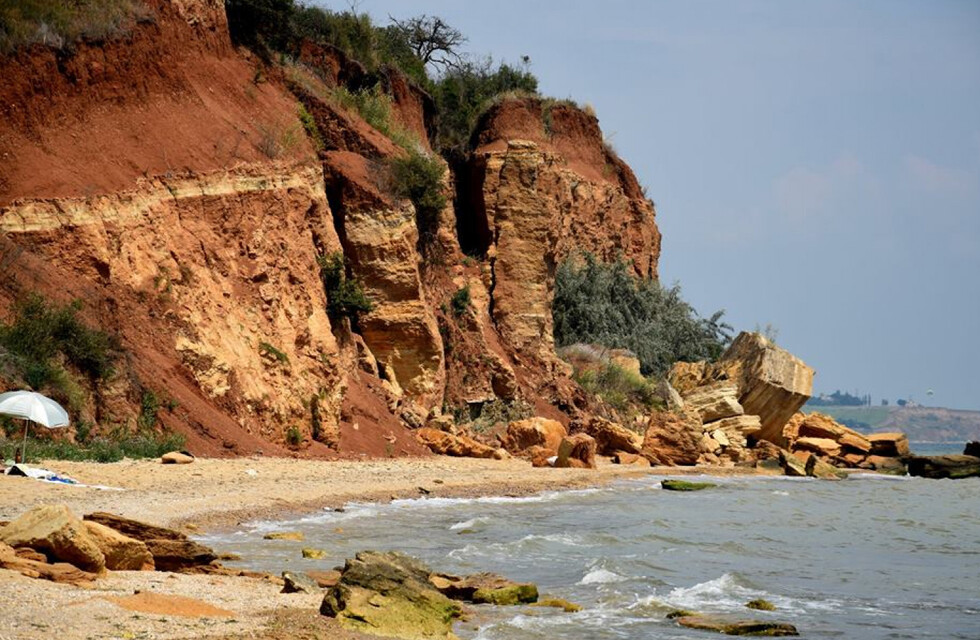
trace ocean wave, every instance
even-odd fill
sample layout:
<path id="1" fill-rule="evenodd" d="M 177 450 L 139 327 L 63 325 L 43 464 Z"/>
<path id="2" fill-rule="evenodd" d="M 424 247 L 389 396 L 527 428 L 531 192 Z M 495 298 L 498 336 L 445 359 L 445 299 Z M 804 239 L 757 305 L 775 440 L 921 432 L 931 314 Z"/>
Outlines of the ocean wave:
<path id="1" fill-rule="evenodd" d="M 485 529 L 487 524 L 491 521 L 491 518 L 481 516 L 458 522 L 449 527 L 449 531 L 455 531 L 459 534 L 466 534 L 475 533 L 480 530 Z"/>
<path id="2" fill-rule="evenodd" d="M 582 585 L 595 584 L 606 584 L 624 581 L 626 577 L 609 570 L 602 567 L 594 567 L 588 571 L 578 583 Z"/>

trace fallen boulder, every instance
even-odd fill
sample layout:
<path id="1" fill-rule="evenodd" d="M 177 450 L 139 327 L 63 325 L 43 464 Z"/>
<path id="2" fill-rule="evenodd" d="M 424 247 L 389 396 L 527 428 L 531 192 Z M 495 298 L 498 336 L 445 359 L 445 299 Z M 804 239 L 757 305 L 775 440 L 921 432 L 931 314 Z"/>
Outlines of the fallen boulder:
<path id="1" fill-rule="evenodd" d="M 433 452 L 437 454 L 458 457 L 467 457 L 492 459 L 496 457 L 496 449 L 465 436 L 452 434 L 446 431 L 428 427 L 424 427 L 415 431 L 416 438 Z"/>
<path id="2" fill-rule="evenodd" d="M 791 453 L 784 450 L 780 450 L 779 457 L 779 462 L 782 469 L 783 469 L 784 475 L 794 477 L 803 477 L 807 476 L 805 462 Z"/>
<path id="3" fill-rule="evenodd" d="M 0 541 L 0 568 L 17 572 L 27 577 L 49 580 L 54 582 L 79 586 L 90 585 L 98 576 L 94 573 L 86 572 L 69 563 L 60 563 L 48 564 L 44 555 L 31 553 L 31 557 L 27 557 L 22 551 L 32 551 L 25 549 L 15 549 Z"/>
<path id="4" fill-rule="evenodd" d="M 613 463 L 624 465 L 634 465 L 646 467 L 650 467 L 650 461 L 641 455 L 632 453 L 618 451 L 613 454 L 612 459 Z"/>
<path id="5" fill-rule="evenodd" d="M 702 425 L 699 416 L 695 413 L 686 411 L 682 413 L 666 412 L 655 412 L 651 414 L 643 442 L 642 452 L 653 464 L 670 465 L 693 465 L 697 463 L 701 450 Z"/>
<path id="6" fill-rule="evenodd" d="M 83 520 L 83 524 L 89 536 L 101 550 L 105 558 L 105 568 L 112 570 L 153 571 L 155 567 L 154 559 L 144 542 L 137 540 L 96 522 Z"/>
<path id="7" fill-rule="evenodd" d="M 365 551 L 346 561 L 339 582 L 325 593 L 320 609 L 321 614 L 336 618 L 343 627 L 372 634 L 409 640 L 452 638 L 452 621 L 461 615 L 461 606 L 437 590 L 428 579 L 432 572 L 421 562 L 400 553 Z"/>
<path id="8" fill-rule="evenodd" d="M 639 434 L 611 421 L 601 418 L 593 417 L 584 421 L 573 421 L 569 430 L 571 434 L 584 433 L 595 439 L 597 455 L 611 456 L 618 452 L 623 452 L 635 454 L 639 454 L 642 449 L 643 437 Z"/>
<path id="9" fill-rule="evenodd" d="M 535 417 L 510 423 L 505 434 L 501 439 L 502 446 L 511 454 L 519 455 L 523 454 L 532 447 L 540 446 L 555 456 L 562 439 L 568 434 L 565 428 L 560 422 L 540 417 Z"/>
<path id="10" fill-rule="evenodd" d="M 179 540 L 157 539 L 145 541 L 146 547 L 152 555 L 156 569 L 160 571 L 183 571 L 196 568 L 204 565 L 208 565 L 217 560 L 217 556 L 212 549 L 198 543 L 188 540 Z"/>
<path id="11" fill-rule="evenodd" d="M 737 382 L 740 394 L 738 399 L 746 414 L 760 416 L 762 427 L 758 436 L 781 446 L 786 445 L 782 432 L 784 426 L 811 396 L 814 371 L 801 360 L 757 333 L 741 332 L 723 355 L 716 367 L 737 371 Z"/>
<path id="12" fill-rule="evenodd" d="M 891 457 L 901 457 L 908 456 L 910 452 L 908 441 L 905 433 L 895 432 L 889 433 L 877 433 L 868 435 L 867 438 L 871 445 L 871 454 L 876 456 Z"/>
<path id="13" fill-rule="evenodd" d="M 959 479 L 980 476 L 980 457 L 954 454 L 955 455 L 925 456 L 916 456 L 908 459 L 908 474 L 914 476 L 937 479 Z"/>
<path id="14" fill-rule="evenodd" d="M 804 469 L 807 476 L 827 480 L 839 480 L 847 478 L 848 473 L 822 460 L 816 455 L 811 453 L 805 463 Z"/>
<path id="15" fill-rule="evenodd" d="M 706 423 L 725 418 L 739 416 L 746 413 L 738 400 L 739 391 L 737 385 L 729 381 L 724 381 L 701 386 L 695 388 L 683 396 L 684 406 L 695 411 L 700 415 L 702 422 Z"/>
<path id="16" fill-rule="evenodd" d="M 101 573 L 105 568 L 105 556 L 89 535 L 81 520 L 73 515 L 66 505 L 46 505 L 32 509 L 9 523 L 0 531 L 0 541 L 12 547 L 27 547 L 43 553 L 50 559 L 64 561 L 88 572 Z"/>
<path id="17" fill-rule="evenodd" d="M 596 442 L 594 438 L 584 433 L 578 433 L 563 438 L 559 446 L 554 466 L 558 468 L 569 468 L 567 467 L 596 469 Z"/>
<path id="18" fill-rule="evenodd" d="M 905 476 L 907 472 L 906 464 L 901 459 L 893 457 L 876 455 L 868 455 L 864 463 L 870 465 L 872 469 L 884 474 Z"/>
<path id="19" fill-rule="evenodd" d="M 980 441 L 971 441 L 966 443 L 963 453 L 963 455 L 967 455 L 976 457 L 980 457 Z"/>
<path id="20" fill-rule="evenodd" d="M 834 440 L 825 438 L 813 437 L 800 437 L 793 443 L 792 448 L 795 451 L 808 451 L 826 457 L 833 457 L 841 454 L 841 446 Z"/>

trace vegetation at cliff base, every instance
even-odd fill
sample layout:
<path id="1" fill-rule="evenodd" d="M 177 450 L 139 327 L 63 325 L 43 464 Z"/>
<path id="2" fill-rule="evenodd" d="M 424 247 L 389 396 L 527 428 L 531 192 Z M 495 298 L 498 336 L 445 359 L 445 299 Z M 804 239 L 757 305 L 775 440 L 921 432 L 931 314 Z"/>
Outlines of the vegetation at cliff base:
<path id="1" fill-rule="evenodd" d="M 637 276 L 628 262 L 622 259 L 609 263 L 602 263 L 588 253 L 575 256 L 559 265 L 556 274 L 553 306 L 554 336 L 557 346 L 562 347 L 577 343 L 596 344 L 612 348 L 623 348 L 632 351 L 640 361 L 641 371 L 646 375 L 664 375 L 676 361 L 714 360 L 719 357 L 730 340 L 731 327 L 720 320 L 724 312 L 720 311 L 704 319 L 682 298 L 679 285 L 664 287 L 655 279 Z"/>
<path id="2" fill-rule="evenodd" d="M 82 307 L 81 301 L 76 301 L 63 305 L 53 305 L 37 294 L 30 294 L 13 305 L 10 322 L 0 324 L 0 366 L 5 374 L 13 380 L 38 391 L 45 391 L 75 407 L 81 402 L 81 387 L 73 372 L 77 372 L 87 377 L 97 385 L 112 376 L 122 349 L 118 339 L 102 331 L 89 328 L 76 316 Z"/>
<path id="3" fill-rule="evenodd" d="M 0 0 L 0 53 L 9 52 L 23 46 L 39 44 L 60 49 L 80 39 L 98 41 L 126 34 L 136 22 L 153 20 L 153 13 L 142 0 L 91 0 L 67 2 L 60 0 Z"/>

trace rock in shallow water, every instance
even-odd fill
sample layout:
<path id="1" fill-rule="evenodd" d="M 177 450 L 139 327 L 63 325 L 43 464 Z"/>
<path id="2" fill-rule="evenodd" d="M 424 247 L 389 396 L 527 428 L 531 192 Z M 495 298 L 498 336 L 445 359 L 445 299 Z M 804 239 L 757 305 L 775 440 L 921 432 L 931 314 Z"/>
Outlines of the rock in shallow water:
<path id="1" fill-rule="evenodd" d="M 795 626 L 787 623 L 753 620 L 739 620 L 722 617 L 697 614 L 677 617 L 675 619 L 680 625 L 690 628 L 709 631 L 713 631 L 729 635 L 764 636 L 772 637 L 791 636 L 798 636 L 799 634 Z"/>
<path id="2" fill-rule="evenodd" d="M 461 607 L 437 590 L 429 581 L 431 571 L 422 563 L 406 555 L 395 552 L 363 551 L 347 561 L 339 582 L 325 594 L 320 610 L 321 614 L 336 618 L 342 626 L 367 633 L 408 640 L 443 639 L 452 637 L 452 621 L 461 615 Z"/>
<path id="3" fill-rule="evenodd" d="M 908 471 L 909 475 L 937 479 L 959 479 L 980 476 L 980 457 L 965 455 L 944 455 L 940 456 L 917 456 L 908 460 Z"/>
<path id="4" fill-rule="evenodd" d="M 661 485 L 664 490 L 675 491 L 697 491 L 715 487 L 715 483 L 699 482 L 692 482 L 680 480 L 674 480 L 666 479 L 661 481 Z"/>

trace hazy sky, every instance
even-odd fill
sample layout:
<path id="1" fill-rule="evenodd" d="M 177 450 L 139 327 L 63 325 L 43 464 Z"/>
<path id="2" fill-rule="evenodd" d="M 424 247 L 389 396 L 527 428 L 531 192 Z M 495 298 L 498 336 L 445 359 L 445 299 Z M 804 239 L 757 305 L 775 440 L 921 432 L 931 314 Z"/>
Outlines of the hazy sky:
<path id="1" fill-rule="evenodd" d="M 925 0 L 753 2 L 677 0 L 671 2 L 495 0 L 491 2 L 365 0 L 358 6 L 384 24 L 388 15 L 437 14 L 469 36 L 468 50 L 512 62 L 528 54 L 543 93 L 594 105 L 605 133 L 655 199 L 663 242 L 661 280 L 681 283 L 688 300 L 705 314 L 722 307 L 738 329 L 771 323 L 779 329 L 779 342 L 817 370 L 816 390 L 871 393 L 875 401 L 908 397 L 938 405 L 980 409 L 980 2 Z"/>

